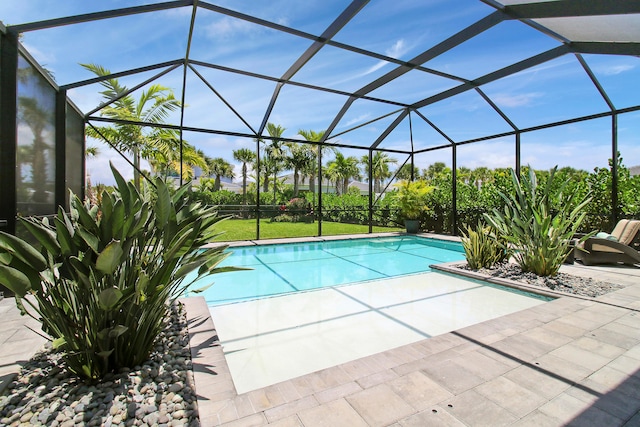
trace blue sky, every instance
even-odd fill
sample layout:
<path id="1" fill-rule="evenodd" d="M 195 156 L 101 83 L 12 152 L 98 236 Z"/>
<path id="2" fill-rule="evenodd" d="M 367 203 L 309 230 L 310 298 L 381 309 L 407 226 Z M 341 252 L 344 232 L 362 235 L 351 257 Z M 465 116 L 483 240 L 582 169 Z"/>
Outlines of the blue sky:
<path id="1" fill-rule="evenodd" d="M 78 63 L 97 63 L 115 72 L 184 57 L 192 8 L 184 8 L 25 33 L 23 43 L 36 59 L 53 72 L 58 83 L 65 84 L 93 77 Z M 379 0 L 370 2 L 333 40 L 406 61 L 493 12 L 492 8 L 477 0 L 439 1 L 396 0 L 392 3 Z M 566 55 L 484 86 L 483 90 L 520 129 L 606 111 L 607 106 L 573 55 Z M 280 77 L 309 46 L 311 41 L 199 8 L 190 59 Z M 519 22 L 506 21 L 422 65 L 470 80 L 556 47 L 560 43 Z M 522 138 L 522 163 L 545 169 L 557 164 L 590 170 L 597 166 L 604 166 L 611 155 L 610 140 L 611 119 L 606 118 L 524 134 Z M 354 91 L 397 67 L 390 63 L 326 45 L 293 77 L 294 81 L 345 91 Z M 511 130 L 510 126 L 473 90 L 423 108 L 419 111 L 457 142 Z M 310 1 L 276 0 L 268 2 L 228 0 L 210 2 L 318 36 L 350 3 L 343 0 Z M 344 104 L 346 97 L 293 86 L 284 86 L 269 120 L 286 128 L 285 136 L 295 138 L 299 129 L 324 130 Z M 195 67 L 209 82 L 255 129 L 259 127 L 276 84 L 203 67 Z M 8 25 L 150 3 L 146 1 L 104 0 L 96 3 L 83 0 L 25 0 L 0 2 L 0 20 Z M 599 55 L 583 56 L 618 109 L 640 104 L 640 58 Z M 252 133 L 191 71 L 187 77 L 185 125 L 245 133 Z M 412 103 L 459 85 L 458 81 L 414 70 L 368 95 L 398 102 Z M 458 166 L 513 167 L 514 137 L 507 137 L 458 147 Z M 222 157 L 233 163 L 232 149 L 256 146 L 250 139 L 187 132 L 184 138 L 211 157 Z M 640 111 L 619 116 L 619 148 L 628 166 L 640 164 Z M 352 106 L 335 129 L 334 134 L 396 110 L 398 106 L 358 99 Z M 396 116 L 392 116 L 336 138 L 341 143 L 365 147 L 372 143 Z M 87 163 L 93 182 L 109 182 L 108 160 L 113 160 L 126 176 L 131 169 L 114 153 L 103 147 L 101 156 Z M 446 140 L 418 117 L 412 114 L 413 144 L 419 149 L 447 144 Z M 71 90 L 69 96 L 85 113 L 100 104 L 99 86 L 93 85 Z M 380 146 L 391 149 L 405 149 L 411 141 L 407 119 Z M 416 164 L 421 168 L 439 160 L 451 165 L 451 150 L 438 150 L 416 156 Z M 181 97 L 182 77 L 181 67 L 157 80 Z M 119 79 L 131 87 L 159 72 L 155 71 Z M 345 154 L 359 157 L 367 151 L 343 150 Z M 178 125 L 180 116 L 173 115 L 168 122 Z"/>

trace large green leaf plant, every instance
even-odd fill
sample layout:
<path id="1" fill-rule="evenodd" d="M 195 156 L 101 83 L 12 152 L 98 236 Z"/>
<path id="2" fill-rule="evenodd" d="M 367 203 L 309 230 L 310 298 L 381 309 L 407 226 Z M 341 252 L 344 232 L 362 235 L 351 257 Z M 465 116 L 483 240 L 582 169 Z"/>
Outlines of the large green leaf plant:
<path id="1" fill-rule="evenodd" d="M 217 267 L 228 256 L 223 245 L 201 249 L 218 235 L 214 227 L 221 219 L 214 208 L 191 202 L 187 196 L 188 187 L 184 186 L 172 193 L 160 178 L 155 181 L 156 193 L 153 198 L 143 196 L 112 167 L 117 184 L 112 192 L 103 191 L 99 204 L 84 202 L 71 193 L 69 214 L 60 209 L 54 219 L 19 218 L 22 224 L 39 243 L 37 248 L 10 234 L 0 233 L 0 283 L 15 293 L 17 305 L 22 311 L 41 322 L 43 331 L 51 337 L 54 348 L 62 350 L 68 368 L 79 376 L 93 380 L 124 367 L 133 367 L 148 359 L 156 338 L 165 326 L 169 307 L 193 282 L 215 273 L 237 270 L 233 267 Z"/>
<path id="2" fill-rule="evenodd" d="M 514 258 L 524 272 L 531 272 L 541 276 L 555 276 L 572 249 L 572 239 L 586 215 L 585 208 L 592 199 L 573 191 L 567 191 L 567 182 L 558 182 L 555 178 L 557 167 L 551 170 L 544 186 L 539 186 L 535 172 L 531 167 L 528 174 L 523 174 L 520 180 L 512 169 L 511 173 L 514 191 L 510 193 L 498 192 L 504 203 L 503 209 L 495 208 L 489 213 L 484 213 L 484 218 L 511 247 Z"/>

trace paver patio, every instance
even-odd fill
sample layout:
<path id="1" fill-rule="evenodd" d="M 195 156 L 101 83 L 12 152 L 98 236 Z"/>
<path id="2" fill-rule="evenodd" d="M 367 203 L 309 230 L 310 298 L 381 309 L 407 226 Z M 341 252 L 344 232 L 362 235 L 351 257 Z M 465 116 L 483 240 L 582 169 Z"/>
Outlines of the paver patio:
<path id="1" fill-rule="evenodd" d="M 562 267 L 563 271 L 621 284 L 626 287 L 593 300 L 563 297 L 535 307 L 435 337 L 239 395 L 235 390 L 208 308 L 202 298 L 184 299 L 189 319 L 195 383 L 202 426 L 341 426 L 498 426 L 503 425 L 526 426 L 636 426 L 640 424 L 640 269 L 620 267 L 587 267 L 576 265 Z M 0 300 L 3 330 L 0 334 L 0 388 L 42 345 L 44 340 L 26 327 L 39 328 L 29 318 L 20 317 L 12 298 Z"/>
<path id="2" fill-rule="evenodd" d="M 236 394 L 219 342 L 211 348 L 212 336 L 217 338 L 214 323 L 203 299 L 194 298 L 184 301 L 191 320 L 192 352 L 202 426 L 360 426 L 554 426 L 565 425 L 588 426 L 640 426 L 640 269 L 621 267 L 586 267 L 577 264 L 562 266 L 562 271 L 620 284 L 625 288 L 592 300 L 565 296 L 535 307 L 412 344 L 350 362 L 240 395 Z"/>

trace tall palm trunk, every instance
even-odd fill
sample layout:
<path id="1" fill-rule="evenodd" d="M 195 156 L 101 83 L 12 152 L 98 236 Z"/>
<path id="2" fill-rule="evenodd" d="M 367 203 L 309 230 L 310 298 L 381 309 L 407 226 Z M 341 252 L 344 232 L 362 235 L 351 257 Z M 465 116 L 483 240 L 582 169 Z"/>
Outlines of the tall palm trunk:
<path id="1" fill-rule="evenodd" d="M 247 205 L 246 189 L 247 185 L 247 168 L 246 163 L 243 163 L 242 170 L 243 182 L 242 180 L 243 192 L 243 205 Z"/>
<path id="2" fill-rule="evenodd" d="M 299 186 L 299 172 L 297 168 L 295 169 L 294 170 L 294 197 L 296 197 L 298 196 Z"/>
<path id="3" fill-rule="evenodd" d="M 132 148 L 134 160 L 134 185 L 137 190 L 140 191 L 141 187 L 141 180 L 139 171 L 140 169 L 140 154 L 139 147 L 135 146 Z"/>

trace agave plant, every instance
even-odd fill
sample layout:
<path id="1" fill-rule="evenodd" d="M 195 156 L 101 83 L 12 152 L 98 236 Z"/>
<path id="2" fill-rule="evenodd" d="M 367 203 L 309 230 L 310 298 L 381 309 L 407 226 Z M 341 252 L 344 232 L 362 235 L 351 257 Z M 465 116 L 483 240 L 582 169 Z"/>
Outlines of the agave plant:
<path id="1" fill-rule="evenodd" d="M 462 231 L 462 236 L 461 240 L 465 255 L 469 268 L 476 270 L 482 268 L 489 268 L 498 263 L 506 260 L 510 255 L 510 251 L 504 239 L 496 235 L 489 226 L 479 223 L 475 229 L 469 226 L 466 227 L 466 231 Z"/>
<path id="2" fill-rule="evenodd" d="M 237 270 L 233 267 L 217 267 L 227 255 L 225 246 L 200 249 L 217 236 L 214 226 L 221 219 L 213 208 L 189 202 L 186 193 L 189 189 L 185 185 L 172 194 L 160 178 L 155 182 L 156 192 L 152 200 L 143 196 L 111 166 L 117 185 L 115 191 L 102 193 L 99 204 L 84 203 L 71 193 L 70 213 L 59 210 L 55 219 L 20 218 L 21 222 L 39 244 L 37 248 L 12 235 L 0 232 L 0 283 L 15 293 L 17 304 L 21 311 L 42 322 L 42 330 L 53 339 L 53 347 L 62 351 L 69 369 L 83 378 L 97 379 L 122 367 L 133 367 L 148 359 L 156 338 L 164 326 L 170 304 L 195 281 L 214 273 Z"/>
<path id="3" fill-rule="evenodd" d="M 532 272 L 541 276 L 550 276 L 555 275 L 573 247 L 572 239 L 586 215 L 584 209 L 591 199 L 587 196 L 581 197 L 575 192 L 565 193 L 566 182 L 560 183 L 554 182 L 557 166 L 551 170 L 545 186 L 539 189 L 535 173 L 532 169 L 519 180 L 515 172 L 511 171 L 515 194 L 499 193 L 504 202 L 503 210 L 495 209 L 483 215 L 486 220 L 511 246 L 515 260 L 525 272 Z M 581 239 L 586 239 L 588 235 Z"/>

